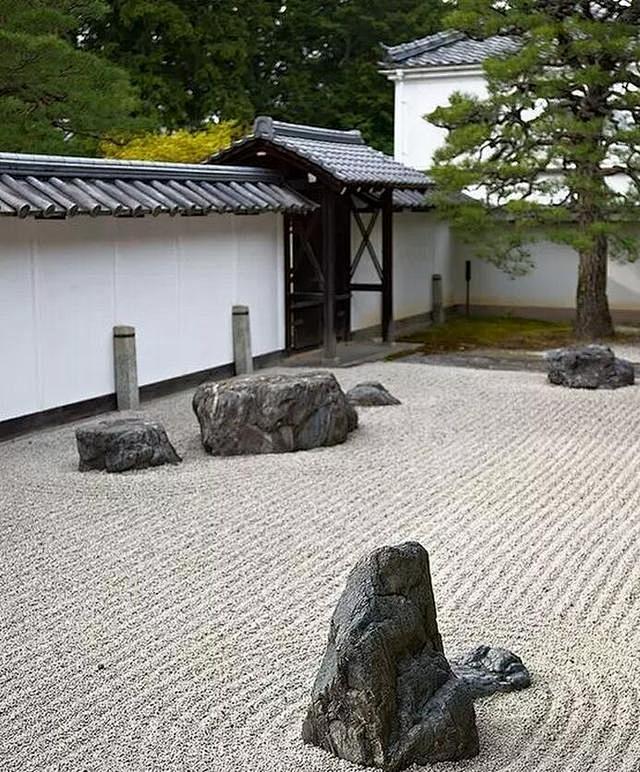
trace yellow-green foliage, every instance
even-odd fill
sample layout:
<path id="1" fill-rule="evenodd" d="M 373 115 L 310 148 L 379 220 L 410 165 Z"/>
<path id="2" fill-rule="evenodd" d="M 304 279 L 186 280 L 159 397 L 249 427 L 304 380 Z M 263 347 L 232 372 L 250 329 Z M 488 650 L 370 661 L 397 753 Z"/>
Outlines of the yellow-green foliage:
<path id="1" fill-rule="evenodd" d="M 227 147 L 244 134 L 244 128 L 234 120 L 212 125 L 203 130 L 191 131 L 184 129 L 168 133 L 149 133 L 136 136 L 123 143 L 103 142 L 101 146 L 102 154 L 106 157 L 129 160 L 142 160 L 193 163 L 202 162 L 212 154 Z"/>

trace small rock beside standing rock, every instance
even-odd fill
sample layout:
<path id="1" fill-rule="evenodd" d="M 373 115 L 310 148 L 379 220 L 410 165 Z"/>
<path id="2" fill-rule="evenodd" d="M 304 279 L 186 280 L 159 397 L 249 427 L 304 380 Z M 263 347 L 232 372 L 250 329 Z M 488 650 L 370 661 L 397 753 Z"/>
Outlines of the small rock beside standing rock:
<path id="1" fill-rule="evenodd" d="M 346 393 L 347 398 L 351 404 L 365 407 L 398 405 L 402 403 L 391 394 L 388 391 L 380 382 L 372 381 L 358 384 Z"/>
<path id="2" fill-rule="evenodd" d="M 609 347 L 595 344 L 581 347 L 556 349 L 545 353 L 545 358 L 548 368 L 548 379 L 552 384 L 565 386 L 570 388 L 593 389 L 614 389 L 635 384 L 635 376 L 633 364 L 626 360 L 615 357 L 614 353 Z"/>
<path id="3" fill-rule="evenodd" d="M 130 417 L 111 420 L 105 420 L 76 430 L 76 439 L 79 456 L 79 471 L 104 470 L 108 472 L 121 472 L 158 466 L 169 463 L 176 464 L 182 460 L 173 447 L 161 423 L 141 417 Z"/>
<path id="4" fill-rule="evenodd" d="M 531 683 L 530 674 L 520 658 L 509 650 L 497 647 L 482 645 L 463 656 L 451 661 L 452 668 L 457 677 L 464 681 L 474 698 L 491 695 L 496 692 L 509 692 L 527 688 Z"/>

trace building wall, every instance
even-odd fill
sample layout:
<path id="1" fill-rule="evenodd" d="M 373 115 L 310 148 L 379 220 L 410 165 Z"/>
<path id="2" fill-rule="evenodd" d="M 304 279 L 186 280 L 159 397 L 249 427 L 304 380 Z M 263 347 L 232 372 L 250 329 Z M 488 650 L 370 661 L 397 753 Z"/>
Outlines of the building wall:
<path id="1" fill-rule="evenodd" d="M 393 288 L 394 317 L 397 321 L 431 312 L 431 278 L 434 273 L 440 273 L 443 277 L 444 305 L 454 304 L 454 296 L 452 247 L 448 225 L 433 213 L 407 212 L 394 213 L 394 265 Z M 356 331 L 379 325 L 381 321 L 381 292 L 353 292 L 351 306 L 352 330 Z M 355 283 L 379 283 L 379 277 L 367 252 L 361 258 L 354 279 Z M 382 254 L 381 235 L 381 217 L 379 217 L 371 237 L 379 260 Z M 351 228 L 353 256 L 356 252 L 362 238 L 354 221 Z M 365 222 L 372 215 L 364 215 Z"/>
<path id="2" fill-rule="evenodd" d="M 484 76 L 478 68 L 460 67 L 458 68 L 431 68 L 428 75 L 420 72 L 400 71 L 391 77 L 395 82 L 394 153 L 396 160 L 422 170 L 430 168 L 435 150 L 443 144 L 447 132 L 429 123 L 424 117 L 440 106 L 447 105 L 450 97 L 456 91 L 483 96 L 487 93 Z"/>
<path id="3" fill-rule="evenodd" d="M 213 215 L 208 217 L 123 219 L 82 217 L 57 221 L 0 219 L 0 360 L 3 364 L 0 388 L 0 421 L 114 392 L 112 328 L 118 323 L 136 326 L 139 382 L 144 385 L 232 362 L 231 306 L 237 303 L 250 305 L 254 355 L 263 354 L 284 348 L 284 297 L 282 217 L 268 214 L 258 216 Z"/>

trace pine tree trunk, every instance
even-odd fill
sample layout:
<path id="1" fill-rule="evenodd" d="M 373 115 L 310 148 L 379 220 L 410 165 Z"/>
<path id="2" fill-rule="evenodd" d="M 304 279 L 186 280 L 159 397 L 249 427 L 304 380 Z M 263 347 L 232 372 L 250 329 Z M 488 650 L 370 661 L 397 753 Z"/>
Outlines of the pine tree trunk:
<path id="1" fill-rule="evenodd" d="M 608 256 L 607 241 L 605 237 L 600 237 L 591 249 L 580 252 L 576 306 L 577 310 L 575 328 L 576 337 L 591 341 L 613 336 L 614 330 L 608 303 L 607 292 L 607 270 Z"/>

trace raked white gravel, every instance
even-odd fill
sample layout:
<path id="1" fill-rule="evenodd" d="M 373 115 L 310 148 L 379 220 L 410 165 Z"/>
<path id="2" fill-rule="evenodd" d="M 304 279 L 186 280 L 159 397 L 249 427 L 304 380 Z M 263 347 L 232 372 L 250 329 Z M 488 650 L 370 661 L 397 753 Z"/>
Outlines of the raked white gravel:
<path id="1" fill-rule="evenodd" d="M 416 539 L 429 549 L 441 630 L 447 651 L 453 654 L 481 642 L 508 647 L 521 655 L 533 674 L 533 686 L 524 693 L 496 696 L 477 705 L 482 752 L 474 761 L 436 767 L 443 772 L 586 772 L 638 772 L 640 762 L 640 386 L 612 392 L 571 391 L 547 385 L 543 375 L 381 363 L 337 372 L 345 388 L 362 380 L 379 379 L 404 403 L 399 407 L 361 409 L 361 428 L 342 446 L 297 454 L 221 459 L 203 454 L 188 392 L 147 404 L 146 412 L 162 420 L 185 463 L 123 475 L 77 472 L 73 425 L 0 445 L 0 771 L 14 772 L 355 772 L 356 768 L 300 741 L 300 726 L 327 635 L 329 619 L 350 568 L 361 555 L 381 545 Z"/>

